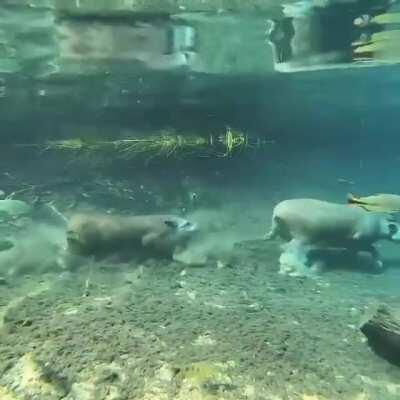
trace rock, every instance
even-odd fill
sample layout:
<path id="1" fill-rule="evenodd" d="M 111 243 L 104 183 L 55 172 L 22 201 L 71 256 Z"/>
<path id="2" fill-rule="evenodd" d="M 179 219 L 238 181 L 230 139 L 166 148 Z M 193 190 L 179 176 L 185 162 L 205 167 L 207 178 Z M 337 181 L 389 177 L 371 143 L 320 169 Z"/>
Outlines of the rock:
<path id="1" fill-rule="evenodd" d="M 15 394 L 16 398 L 30 398 L 28 399 L 39 398 L 42 400 L 49 400 L 58 399 L 64 397 L 66 393 L 64 385 L 52 371 L 48 370 L 36 361 L 31 353 L 27 353 L 17 361 L 15 365 L 5 373 L 5 374 L 2 378 L 11 396 Z"/>
<path id="2" fill-rule="evenodd" d="M 375 353 L 395 365 L 400 366 L 400 310 L 392 311 L 388 309 L 386 305 L 380 305 L 371 318 L 360 327 L 361 332 L 367 337 L 368 343 Z"/>
<path id="3" fill-rule="evenodd" d="M 70 400 L 95 400 L 99 399 L 108 400 L 122 400 L 121 391 L 120 386 L 124 385 L 126 381 L 126 376 L 121 367 L 113 363 L 109 364 L 99 364 L 93 369 L 83 371 L 82 380 L 73 383 L 71 387 L 71 391 L 67 399 Z"/>
<path id="4" fill-rule="evenodd" d="M 190 248 L 185 251 L 181 253 L 177 254 L 174 254 L 174 261 L 176 261 L 185 265 L 193 267 L 202 267 L 206 265 L 207 263 L 207 256 L 198 252 L 197 252 L 192 248 Z"/>
<path id="5" fill-rule="evenodd" d="M 183 398 L 189 398 L 189 393 L 196 389 L 197 391 L 210 394 L 218 392 L 219 390 L 228 391 L 235 389 L 232 379 L 228 373 L 229 368 L 228 364 L 203 361 L 201 362 L 196 362 L 176 369 L 175 379 Z"/>
<path id="6" fill-rule="evenodd" d="M 0 386 L 0 399 L 5 400 L 18 400 L 18 398 L 8 389 L 4 387 Z"/>

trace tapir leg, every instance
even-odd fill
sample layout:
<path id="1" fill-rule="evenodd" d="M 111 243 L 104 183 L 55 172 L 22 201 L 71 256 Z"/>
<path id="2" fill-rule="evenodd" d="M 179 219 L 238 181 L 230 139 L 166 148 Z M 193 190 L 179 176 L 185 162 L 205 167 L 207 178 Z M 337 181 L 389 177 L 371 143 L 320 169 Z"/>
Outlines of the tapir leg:
<path id="1" fill-rule="evenodd" d="M 369 253 L 372 257 L 373 263 L 373 269 L 377 272 L 381 272 L 383 268 L 383 263 L 380 257 L 380 255 L 377 249 L 372 245 L 368 245 L 358 250 L 358 253 L 363 252 Z"/>
<path id="2" fill-rule="evenodd" d="M 269 232 L 266 233 L 263 238 L 265 240 L 272 240 L 278 237 L 279 236 L 278 231 L 278 225 L 274 217 L 272 219 L 271 226 Z"/>
<path id="3" fill-rule="evenodd" d="M 151 246 L 159 237 L 159 235 L 155 233 L 150 233 L 146 235 L 142 238 L 142 243 L 143 247 Z"/>
<path id="4" fill-rule="evenodd" d="M 264 235 L 264 240 L 272 240 L 278 238 L 288 241 L 292 240 L 292 236 L 287 226 L 287 225 L 283 219 L 277 216 L 273 216 L 270 231 Z"/>

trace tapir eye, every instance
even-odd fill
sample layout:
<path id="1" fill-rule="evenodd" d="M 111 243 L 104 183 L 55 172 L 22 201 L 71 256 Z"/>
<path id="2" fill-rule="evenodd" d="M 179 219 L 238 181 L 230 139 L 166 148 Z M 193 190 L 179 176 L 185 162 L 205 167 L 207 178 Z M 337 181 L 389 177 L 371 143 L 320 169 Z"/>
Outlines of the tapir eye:
<path id="1" fill-rule="evenodd" d="M 164 223 L 169 227 L 174 229 L 178 228 L 178 225 L 176 221 L 170 220 L 165 220 Z"/>
<path id="2" fill-rule="evenodd" d="M 389 229 L 390 234 L 393 235 L 397 233 L 398 231 L 398 225 L 394 223 L 389 223 L 388 227 Z"/>

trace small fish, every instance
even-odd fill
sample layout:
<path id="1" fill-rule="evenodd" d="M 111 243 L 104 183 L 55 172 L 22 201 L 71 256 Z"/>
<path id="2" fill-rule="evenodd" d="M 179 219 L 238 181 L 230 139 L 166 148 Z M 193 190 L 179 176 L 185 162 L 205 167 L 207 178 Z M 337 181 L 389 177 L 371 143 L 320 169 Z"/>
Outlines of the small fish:
<path id="1" fill-rule="evenodd" d="M 338 178 L 337 181 L 338 183 L 343 184 L 351 185 L 355 185 L 355 182 L 344 178 Z"/>
<path id="2" fill-rule="evenodd" d="M 396 213 L 400 212 L 400 195 L 390 194 L 379 194 L 363 197 L 357 197 L 350 193 L 349 193 L 347 197 L 347 203 L 353 205 L 358 206 L 368 211 L 382 212 L 389 213 Z"/>
<path id="3" fill-rule="evenodd" d="M 6 251 L 14 247 L 14 243 L 11 241 L 7 239 L 1 239 L 0 242 L 0 252 L 2 251 Z"/>
<path id="4" fill-rule="evenodd" d="M 196 202 L 196 201 L 198 198 L 198 194 L 195 192 L 190 192 L 189 194 L 189 198 L 191 202 Z"/>

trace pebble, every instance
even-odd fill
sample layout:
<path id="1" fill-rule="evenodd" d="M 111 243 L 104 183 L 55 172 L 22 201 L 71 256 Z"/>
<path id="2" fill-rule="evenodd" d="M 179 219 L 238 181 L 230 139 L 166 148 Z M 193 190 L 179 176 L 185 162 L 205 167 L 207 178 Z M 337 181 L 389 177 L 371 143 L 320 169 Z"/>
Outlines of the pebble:
<path id="1" fill-rule="evenodd" d="M 78 309 L 76 308 L 69 308 L 71 309 L 67 309 L 64 313 L 64 315 L 74 315 L 78 313 Z"/>
<path id="2" fill-rule="evenodd" d="M 359 310 L 357 308 L 353 307 L 351 307 L 350 310 L 350 314 L 353 316 L 357 315 L 358 313 L 359 315 Z"/>

